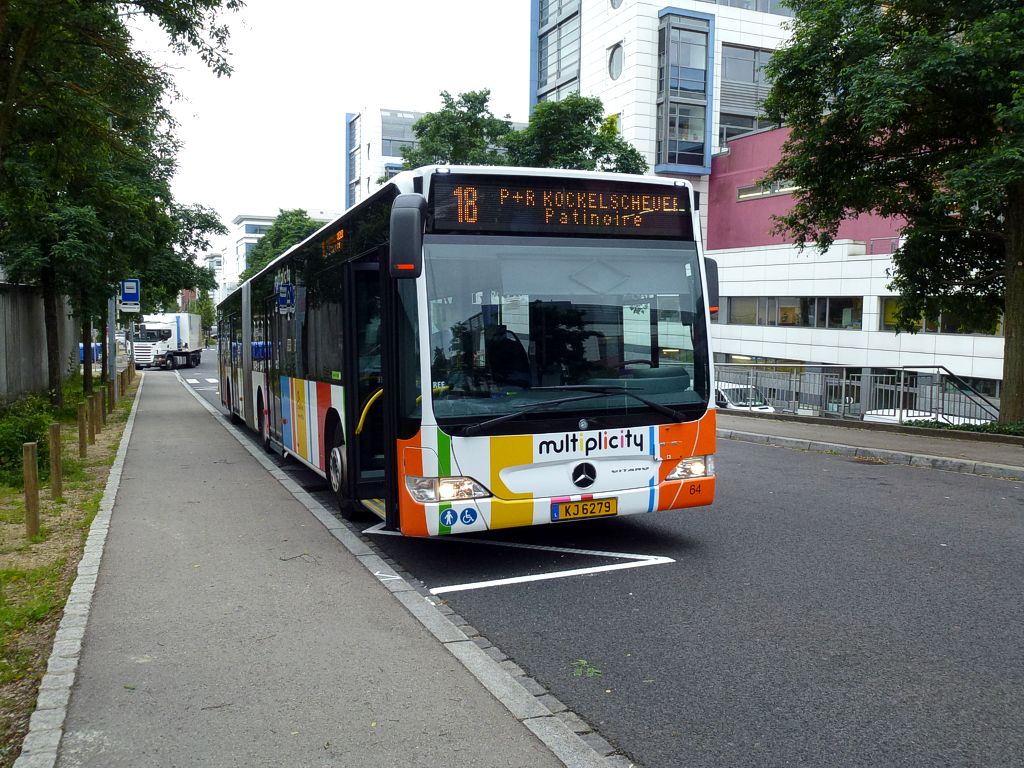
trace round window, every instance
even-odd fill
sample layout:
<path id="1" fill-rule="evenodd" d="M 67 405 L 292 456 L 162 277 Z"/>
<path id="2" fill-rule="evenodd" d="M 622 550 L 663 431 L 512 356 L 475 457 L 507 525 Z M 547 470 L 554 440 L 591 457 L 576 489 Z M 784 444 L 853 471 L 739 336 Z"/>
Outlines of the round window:
<path id="1" fill-rule="evenodd" d="M 609 74 L 612 80 L 617 80 L 621 74 L 623 63 L 623 50 L 621 44 L 616 44 L 610 49 L 608 64 Z"/>

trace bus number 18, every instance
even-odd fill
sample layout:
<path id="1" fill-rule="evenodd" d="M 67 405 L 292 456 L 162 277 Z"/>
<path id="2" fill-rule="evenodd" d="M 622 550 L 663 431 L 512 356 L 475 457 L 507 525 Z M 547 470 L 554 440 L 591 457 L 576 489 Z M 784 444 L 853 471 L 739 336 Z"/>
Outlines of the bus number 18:
<path id="1" fill-rule="evenodd" d="M 475 187 L 465 186 L 459 186 L 454 189 L 453 193 L 457 200 L 457 219 L 459 224 L 466 223 L 472 224 L 478 222 L 477 190 Z"/>

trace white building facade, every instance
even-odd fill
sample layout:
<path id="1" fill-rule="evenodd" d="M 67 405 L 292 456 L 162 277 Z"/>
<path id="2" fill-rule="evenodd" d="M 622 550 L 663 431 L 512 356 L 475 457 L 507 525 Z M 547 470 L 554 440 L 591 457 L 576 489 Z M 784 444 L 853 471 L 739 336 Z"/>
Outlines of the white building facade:
<path id="1" fill-rule="evenodd" d="M 530 104 L 575 93 L 601 98 L 607 114 L 618 114 L 622 136 L 642 152 L 654 174 L 689 178 L 697 191 L 707 254 L 720 262 L 722 306 L 714 332 L 718 362 L 802 363 L 879 370 L 910 366 L 943 366 L 990 396 L 999 396 L 1003 354 L 1002 333 L 962 333 L 955 317 L 924 323 L 920 334 L 896 333 L 892 322 L 897 299 L 888 287 L 892 252 L 898 245 L 901 222 L 870 219 L 845 224 L 835 245 L 824 255 L 811 248 L 801 252 L 772 232 L 771 215 L 786 211 L 792 200 L 784 191 L 759 189 L 755 183 L 778 158 L 784 132 L 771 130 L 759 116 L 770 87 L 763 70 L 773 52 L 786 44 L 791 13 L 779 0 L 678 0 L 670 5 L 646 0 L 532 0 Z"/>
<path id="2" fill-rule="evenodd" d="M 401 148 L 414 146 L 415 140 L 413 125 L 424 113 L 405 110 L 364 108 L 361 112 L 346 114 L 344 141 L 346 152 L 345 183 L 346 194 L 345 201 L 346 209 L 366 198 L 382 185 L 379 180 L 393 177 L 402 167 Z"/>

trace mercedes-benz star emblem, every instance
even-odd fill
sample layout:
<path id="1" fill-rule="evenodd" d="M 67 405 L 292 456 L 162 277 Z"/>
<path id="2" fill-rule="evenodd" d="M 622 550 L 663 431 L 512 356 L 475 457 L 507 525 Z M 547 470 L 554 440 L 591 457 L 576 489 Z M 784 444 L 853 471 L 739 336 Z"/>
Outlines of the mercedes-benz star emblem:
<path id="1" fill-rule="evenodd" d="M 596 469 L 593 464 L 587 463 L 580 463 L 572 470 L 572 481 L 577 487 L 586 488 L 592 485 L 596 478 Z"/>

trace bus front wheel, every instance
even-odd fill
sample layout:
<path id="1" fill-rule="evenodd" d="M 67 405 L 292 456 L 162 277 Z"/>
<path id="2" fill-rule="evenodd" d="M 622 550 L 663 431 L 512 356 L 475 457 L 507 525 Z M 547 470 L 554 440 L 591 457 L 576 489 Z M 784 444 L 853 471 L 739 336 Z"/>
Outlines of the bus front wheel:
<path id="1" fill-rule="evenodd" d="M 343 433 L 340 423 L 335 429 L 332 438 L 329 457 L 328 476 L 330 486 L 338 505 L 339 511 L 346 516 L 352 511 L 352 503 L 346 487 L 347 481 L 347 461 Z"/>

